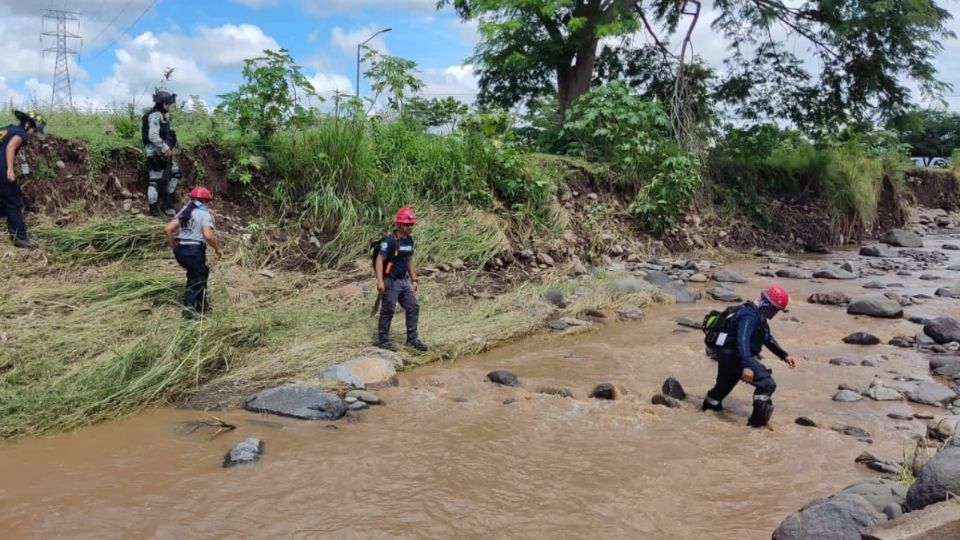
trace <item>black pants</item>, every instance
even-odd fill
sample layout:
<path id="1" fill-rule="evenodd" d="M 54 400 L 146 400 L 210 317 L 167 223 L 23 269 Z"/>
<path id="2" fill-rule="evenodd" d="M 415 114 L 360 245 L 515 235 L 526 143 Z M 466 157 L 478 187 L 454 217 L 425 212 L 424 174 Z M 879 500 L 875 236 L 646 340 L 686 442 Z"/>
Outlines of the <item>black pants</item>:
<path id="1" fill-rule="evenodd" d="M 735 353 L 723 351 L 718 354 L 717 373 L 715 385 L 707 394 L 706 404 L 715 407 L 719 407 L 724 399 L 733 389 L 741 379 L 743 368 L 739 359 Z M 754 373 L 754 378 L 750 384 L 755 387 L 753 400 L 755 408 L 759 403 L 770 402 L 772 395 L 776 389 L 776 384 L 772 376 L 772 370 L 762 365 L 762 372 Z"/>
<path id="2" fill-rule="evenodd" d="M 378 338 L 380 345 L 390 341 L 390 327 L 397 303 L 402 307 L 405 313 L 407 342 L 418 339 L 419 304 L 409 279 L 400 279 L 384 278 L 385 288 L 382 299 L 378 328 Z"/>
<path id="3" fill-rule="evenodd" d="M 13 239 L 18 240 L 27 240 L 27 231 L 25 222 L 23 216 L 23 202 L 20 188 L 18 182 L 9 182 L 4 175 L 0 180 L 0 209 L 6 217 L 7 227 L 8 232 Z"/>
<path id="4" fill-rule="evenodd" d="M 209 310 L 206 290 L 209 273 L 209 269 L 206 263 L 206 249 L 204 244 L 177 244 L 173 252 L 177 261 L 186 271 L 186 290 L 184 296 L 184 306 L 193 308 L 199 312 L 204 312 Z"/>

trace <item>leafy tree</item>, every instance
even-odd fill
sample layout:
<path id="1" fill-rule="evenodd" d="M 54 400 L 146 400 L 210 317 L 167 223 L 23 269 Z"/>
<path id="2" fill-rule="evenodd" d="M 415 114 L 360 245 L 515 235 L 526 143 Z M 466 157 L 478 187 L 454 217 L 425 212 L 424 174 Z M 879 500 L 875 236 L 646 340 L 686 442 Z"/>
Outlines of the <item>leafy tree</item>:
<path id="1" fill-rule="evenodd" d="M 896 115 L 909 100 L 908 82 L 914 82 L 926 96 L 939 97 L 949 86 L 938 80 L 933 60 L 943 41 L 956 37 L 945 25 L 951 15 L 932 0 L 724 0 L 645 0 L 439 0 L 438 7 L 452 5 L 462 19 L 478 21 L 482 39 L 472 59 L 480 65 L 480 103 L 495 103 L 505 106 L 556 90 L 561 116 L 588 87 L 593 77 L 599 38 L 626 35 L 642 29 L 662 54 L 677 66 L 674 100 L 689 107 L 691 89 L 686 67 L 692 60 L 693 35 L 704 7 L 717 14 L 710 27 L 729 40 L 733 53 L 729 64 L 734 75 L 723 85 L 721 95 L 742 106 L 740 113 L 758 109 L 762 115 L 773 117 L 785 116 L 803 126 L 836 126 L 852 119 Z M 792 52 L 787 37 L 805 41 L 818 60 L 819 73 L 812 75 Z M 690 129 L 675 121 L 675 128 Z M 672 114 L 685 108 L 673 106 Z M 679 42 L 679 52 L 670 49 Z"/>
<path id="2" fill-rule="evenodd" d="M 278 51 L 264 50 L 264 56 L 245 60 L 243 74 L 246 80 L 237 91 L 218 96 L 223 100 L 218 108 L 240 128 L 242 135 L 254 131 L 263 142 L 286 125 L 301 125 L 310 121 L 313 116 L 310 110 L 302 105 L 303 98 L 312 97 L 322 102 L 309 80 L 301 72 L 299 67 L 285 48 Z"/>
<path id="3" fill-rule="evenodd" d="M 960 114 L 934 110 L 914 110 L 892 119 L 887 125 L 888 129 L 893 129 L 901 132 L 903 142 L 909 145 L 911 157 L 922 158 L 925 165 L 930 165 L 933 158 L 948 158 L 960 145 Z"/>
<path id="4" fill-rule="evenodd" d="M 441 128 L 448 127 L 451 131 L 456 129 L 459 124 L 469 111 L 468 106 L 452 97 L 425 99 L 418 97 L 414 97 L 409 100 L 405 109 L 405 115 L 426 128 Z"/>
<path id="5" fill-rule="evenodd" d="M 375 92 L 374 97 L 370 99 L 371 109 L 384 92 L 389 93 L 388 104 L 392 109 L 402 112 L 406 96 L 410 93 L 417 93 L 423 88 L 423 81 L 416 77 L 417 65 L 415 61 L 389 55 L 384 55 L 373 49 L 368 49 L 363 59 L 372 65 L 364 74 L 371 82 L 371 89 Z"/>

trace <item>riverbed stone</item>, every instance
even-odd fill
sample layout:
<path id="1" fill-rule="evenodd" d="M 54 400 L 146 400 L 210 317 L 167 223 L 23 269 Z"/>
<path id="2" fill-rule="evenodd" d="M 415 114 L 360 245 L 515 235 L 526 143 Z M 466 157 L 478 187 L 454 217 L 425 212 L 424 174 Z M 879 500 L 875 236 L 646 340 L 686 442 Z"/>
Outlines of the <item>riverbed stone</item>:
<path id="1" fill-rule="evenodd" d="M 686 399 L 686 394 L 684 389 L 678 380 L 673 377 L 669 377 L 663 382 L 661 389 L 662 394 L 680 400 Z"/>
<path id="2" fill-rule="evenodd" d="M 738 273 L 730 270 L 721 270 L 713 273 L 712 280 L 725 283 L 739 283 L 741 284 L 749 282 L 747 279 Z"/>
<path id="3" fill-rule="evenodd" d="M 702 321 L 695 320 L 687 317 L 680 317 L 676 319 L 678 325 L 690 328 L 697 329 L 702 329 Z"/>
<path id="4" fill-rule="evenodd" d="M 859 254 L 862 256 L 873 257 L 890 258 L 898 256 L 896 252 L 885 245 L 869 245 L 861 247 Z"/>
<path id="5" fill-rule="evenodd" d="M 825 268 L 814 272 L 813 277 L 821 279 L 848 280 L 857 278 L 857 275 L 851 271 L 840 268 Z"/>
<path id="6" fill-rule="evenodd" d="M 487 374 L 487 377 L 491 382 L 505 386 L 516 387 L 520 386 L 519 380 L 516 374 L 505 370 L 494 370 Z"/>
<path id="7" fill-rule="evenodd" d="M 902 465 L 898 462 L 892 460 L 879 458 L 871 453 L 865 451 L 855 458 L 855 462 L 863 464 L 873 470 L 887 474 L 899 475 L 902 471 Z"/>
<path id="8" fill-rule="evenodd" d="M 949 415 L 945 416 L 939 416 L 927 421 L 927 435 L 937 440 L 945 441 L 954 437 L 958 432 L 958 425 L 960 425 L 960 416 L 956 415 Z"/>
<path id="9" fill-rule="evenodd" d="M 378 355 L 376 356 L 358 356 L 344 361 L 341 365 L 355 375 L 362 381 L 362 385 L 355 385 L 359 389 L 369 388 L 380 388 L 398 385 L 398 376 L 395 365 L 393 361 Z"/>
<path id="10" fill-rule="evenodd" d="M 913 232 L 901 229 L 892 229 L 883 234 L 879 239 L 882 242 L 892 246 L 908 248 L 923 248 L 923 243 L 922 238 L 917 234 Z"/>
<path id="11" fill-rule="evenodd" d="M 908 487 L 902 483 L 895 480 L 880 478 L 869 478 L 850 484 L 838 492 L 859 495 L 868 501 L 878 512 L 882 512 L 885 507 L 892 504 L 901 507 L 905 504 Z"/>
<path id="12" fill-rule="evenodd" d="M 363 380 L 357 375 L 341 364 L 335 364 L 324 369 L 321 374 L 321 378 L 327 380 L 334 381 L 338 383 L 356 388 L 365 388 Z"/>
<path id="13" fill-rule="evenodd" d="M 671 408 L 678 408 L 682 406 L 682 402 L 675 398 L 659 393 L 653 396 L 651 400 L 651 404 L 665 406 Z"/>
<path id="14" fill-rule="evenodd" d="M 340 418 L 346 413 L 346 406 L 339 396 L 316 387 L 289 384 L 261 391 L 247 398 L 244 403 L 244 408 L 248 411 L 274 414 L 308 420 L 335 420 Z"/>
<path id="15" fill-rule="evenodd" d="M 617 313 L 620 320 L 626 321 L 630 320 L 637 321 L 642 321 L 645 317 L 645 312 L 637 306 L 633 304 L 624 304 L 617 309 Z"/>
<path id="16" fill-rule="evenodd" d="M 609 383 L 600 383 L 591 392 L 589 396 L 591 398 L 609 400 L 616 400 L 619 394 L 613 384 Z"/>
<path id="17" fill-rule="evenodd" d="M 889 340 L 888 343 L 890 345 L 902 348 L 912 348 L 914 344 L 914 339 L 910 336 L 895 336 Z"/>
<path id="18" fill-rule="evenodd" d="M 883 284 L 877 281 L 872 281 L 862 285 L 862 288 L 869 289 L 875 289 L 879 290 L 887 287 Z"/>
<path id="19" fill-rule="evenodd" d="M 855 332 L 843 338 L 842 341 L 847 344 L 864 345 L 875 345 L 880 343 L 879 338 L 871 334 L 864 332 Z"/>
<path id="20" fill-rule="evenodd" d="M 733 291 L 724 287 L 713 287 L 706 290 L 706 293 L 714 299 L 718 301 L 732 303 L 737 303 L 742 302 L 742 298 Z"/>
<path id="21" fill-rule="evenodd" d="M 778 277 L 792 279 L 810 279 L 813 277 L 813 273 L 808 270 L 797 268 L 781 268 L 774 273 Z"/>
<path id="22" fill-rule="evenodd" d="M 896 390 L 886 385 L 879 379 L 874 379 L 863 394 L 868 397 L 876 401 L 894 401 L 902 399 L 902 395 Z"/>
<path id="23" fill-rule="evenodd" d="M 858 427 L 838 423 L 831 426 L 830 429 L 838 433 L 860 439 L 869 439 L 872 435 L 867 431 Z"/>
<path id="24" fill-rule="evenodd" d="M 688 289 L 681 283 L 674 280 L 670 275 L 663 272 L 651 271 L 644 279 L 648 282 L 657 287 L 663 293 L 672 296 L 677 304 L 695 303 L 697 299 L 698 295 Z"/>
<path id="25" fill-rule="evenodd" d="M 566 398 L 572 398 L 573 394 L 571 390 L 567 388 L 558 386 L 546 386 L 538 389 L 538 392 L 542 394 L 549 395 Z"/>
<path id="26" fill-rule="evenodd" d="M 916 479 L 907 492 L 906 506 L 912 510 L 918 510 L 932 504 L 946 500 L 948 496 L 960 493 L 960 447 L 947 447 L 927 462 Z"/>
<path id="27" fill-rule="evenodd" d="M 795 424 L 800 425 L 806 427 L 817 427 L 816 422 L 812 419 L 808 417 L 804 416 L 800 416 L 795 419 Z"/>
<path id="28" fill-rule="evenodd" d="M 815 293 L 810 295 L 807 300 L 809 303 L 827 305 L 843 305 L 850 302 L 850 298 L 844 293 L 837 291 L 824 293 Z"/>
<path id="29" fill-rule="evenodd" d="M 380 398 L 375 394 L 371 392 L 363 390 L 352 390 L 346 393 L 346 399 L 353 398 L 359 400 L 372 405 L 381 404 L 382 402 Z"/>
<path id="30" fill-rule="evenodd" d="M 567 304 L 564 294 L 560 289 L 554 288 L 549 288 L 543 292 L 543 298 L 548 302 L 558 307 L 562 308 L 566 306 Z"/>
<path id="31" fill-rule="evenodd" d="M 943 405 L 948 401 L 955 399 L 957 395 L 952 389 L 940 383 L 934 382 L 921 382 L 912 390 L 907 393 L 907 399 L 913 402 L 930 405 L 939 406 Z"/>
<path id="32" fill-rule="evenodd" d="M 951 288 L 939 288 L 935 291 L 934 296 L 944 298 L 954 298 L 958 296 L 957 292 L 958 292 L 956 287 Z"/>
<path id="33" fill-rule="evenodd" d="M 840 366 L 853 366 L 857 364 L 854 361 L 846 358 L 839 357 L 829 359 L 829 365 Z"/>
<path id="34" fill-rule="evenodd" d="M 816 499 L 783 520 L 772 535 L 772 540 L 861 540 L 860 530 L 877 524 L 887 519 L 863 496 L 853 493 L 839 493 L 830 496 Z"/>
<path id="35" fill-rule="evenodd" d="M 365 402 L 357 400 L 347 406 L 349 411 L 357 411 L 364 410 L 369 408 L 369 404 Z"/>
<path id="36" fill-rule="evenodd" d="M 853 315 L 864 315 L 881 318 L 900 318 L 903 314 L 903 309 L 899 302 L 885 295 L 875 294 L 857 297 L 851 300 L 847 307 L 847 313 Z"/>
<path id="37" fill-rule="evenodd" d="M 852 390 L 846 389 L 842 389 L 835 393 L 832 398 L 833 401 L 842 402 L 853 402 L 862 400 L 863 396 L 858 392 Z"/>
<path id="38" fill-rule="evenodd" d="M 260 439 L 251 437 L 240 442 L 225 455 L 222 466 L 227 468 L 242 464 L 248 464 L 258 462 L 264 451 L 264 442 Z"/>
<path id="39" fill-rule="evenodd" d="M 614 292 L 624 294 L 628 294 L 642 292 L 654 292 L 658 289 L 654 284 L 639 278 L 632 276 L 619 278 L 610 282 L 607 287 Z"/>

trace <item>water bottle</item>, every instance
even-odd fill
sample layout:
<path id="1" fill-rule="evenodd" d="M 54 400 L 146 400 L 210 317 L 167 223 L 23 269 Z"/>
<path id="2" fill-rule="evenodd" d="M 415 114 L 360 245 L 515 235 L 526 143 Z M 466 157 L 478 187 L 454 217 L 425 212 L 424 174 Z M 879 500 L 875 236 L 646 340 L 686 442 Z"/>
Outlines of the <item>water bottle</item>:
<path id="1" fill-rule="evenodd" d="M 26 162 L 22 162 L 21 165 L 21 174 L 24 175 L 29 175 L 31 171 L 29 164 Z"/>

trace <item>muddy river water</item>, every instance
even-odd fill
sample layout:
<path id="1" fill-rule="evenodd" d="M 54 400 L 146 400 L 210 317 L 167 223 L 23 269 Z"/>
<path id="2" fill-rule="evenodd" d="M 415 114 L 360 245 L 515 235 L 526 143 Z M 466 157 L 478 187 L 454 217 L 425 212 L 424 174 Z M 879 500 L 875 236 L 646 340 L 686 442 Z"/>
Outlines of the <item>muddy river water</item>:
<path id="1" fill-rule="evenodd" d="M 240 427 L 212 440 L 174 435 L 176 424 L 204 417 L 199 411 L 162 409 L 70 433 L 0 444 L 0 534 L 4 538 L 585 538 L 766 539 L 785 516 L 817 496 L 831 493 L 859 479 L 878 475 L 853 461 L 864 450 L 898 460 L 913 436 L 925 432 L 925 422 L 892 420 L 887 413 L 938 413 L 936 408 L 901 401 L 837 403 L 830 400 L 841 381 L 864 388 L 875 375 L 896 388 L 895 373 L 930 379 L 925 354 L 884 344 L 865 348 L 841 343 L 841 338 L 857 330 L 869 331 L 885 342 L 895 335 L 914 335 L 921 327 L 905 320 L 854 318 L 841 308 L 809 304 L 803 300 L 813 292 L 868 293 L 860 286 L 868 280 L 904 283 L 898 294 L 932 294 L 937 287 L 952 286 L 960 274 L 945 270 L 955 259 L 928 271 L 942 278 L 932 282 L 893 273 L 850 281 L 779 280 L 793 294 L 792 313 L 771 323 L 775 336 L 801 361 L 794 371 L 767 355 L 778 383 L 772 431 L 746 428 L 752 388 L 741 383 L 727 400 L 725 413 L 701 413 L 696 406 L 715 376 L 715 364 L 704 356 L 701 332 L 678 327 L 674 319 L 684 316 L 699 320 L 715 302 L 651 307 L 644 322 L 608 324 L 597 332 L 566 337 L 545 334 L 479 356 L 402 373 L 399 386 L 377 392 L 388 404 L 360 412 L 356 422 L 310 423 L 237 411 L 215 413 Z M 221 458 L 239 439 L 260 436 L 267 446 L 262 462 L 252 466 L 221 469 Z M 684 409 L 651 406 L 650 398 L 668 376 L 675 376 L 692 396 Z M 792 421 L 803 414 L 823 425 L 841 423 L 861 427 L 873 434 L 873 445 L 826 429 L 802 427 Z M 960 315 L 959 301 L 937 298 L 906 308 L 907 316 Z M 733 288 L 747 299 L 772 280 L 753 275 L 765 261 L 758 260 L 729 265 L 751 281 Z M 610 381 L 631 393 L 618 401 L 587 400 L 592 386 Z M 484 380 L 491 369 L 508 369 L 520 375 L 523 388 L 499 387 Z M 817 268 L 839 259 L 866 265 L 854 252 L 803 259 L 804 267 Z M 548 384 L 571 388 L 575 399 L 538 394 L 537 389 Z M 839 368 L 827 362 L 832 357 L 846 357 L 859 365 Z M 937 248 L 946 238 L 926 237 L 927 248 Z M 877 367 L 859 366 L 864 357 L 876 361 Z"/>

